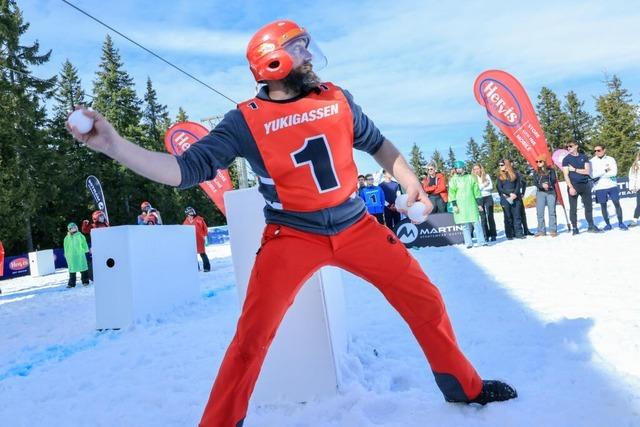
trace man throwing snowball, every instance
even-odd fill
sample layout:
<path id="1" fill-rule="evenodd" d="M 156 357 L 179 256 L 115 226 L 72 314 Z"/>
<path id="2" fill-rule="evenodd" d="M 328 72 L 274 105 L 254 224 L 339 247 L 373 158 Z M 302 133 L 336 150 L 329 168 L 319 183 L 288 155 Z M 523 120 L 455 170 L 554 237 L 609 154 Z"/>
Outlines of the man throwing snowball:
<path id="1" fill-rule="evenodd" d="M 405 160 L 391 142 L 386 139 L 346 91 L 330 83 L 322 83 L 314 72 L 326 64 L 326 59 L 305 30 L 292 21 L 281 20 L 266 25 L 253 36 L 247 47 L 249 66 L 257 82 L 265 84 L 255 98 L 241 103 L 226 115 L 211 133 L 180 156 L 149 151 L 122 138 L 104 118 L 95 112 L 84 112 L 95 121 L 92 131 L 85 135 L 70 127 L 74 137 L 149 179 L 181 188 L 188 188 L 215 177 L 217 170 L 227 168 L 237 156 L 246 157 L 259 180 L 259 189 L 266 202 L 264 212 L 267 224 L 255 262 L 235 335 L 222 362 L 200 424 L 204 427 L 239 427 L 243 424 L 249 400 L 269 346 L 281 321 L 301 286 L 316 270 L 326 265 L 337 266 L 364 278 L 378 288 L 407 322 L 428 360 L 438 385 L 447 401 L 484 404 L 518 397 L 514 389 L 501 381 L 483 381 L 458 346 L 440 293 L 394 234 L 368 214 L 361 198 L 356 195 L 357 172 L 353 157 L 353 148 L 366 151 L 406 189 L 410 206 L 418 200 L 425 204 L 425 215 L 433 209 L 431 203 Z"/>

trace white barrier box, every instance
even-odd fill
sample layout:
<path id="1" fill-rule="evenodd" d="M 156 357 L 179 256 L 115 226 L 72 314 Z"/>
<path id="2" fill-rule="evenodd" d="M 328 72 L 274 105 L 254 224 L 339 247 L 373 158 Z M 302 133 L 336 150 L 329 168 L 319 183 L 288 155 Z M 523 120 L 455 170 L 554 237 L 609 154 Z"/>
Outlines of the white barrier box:
<path id="1" fill-rule="evenodd" d="M 339 363 L 347 349 L 347 338 L 345 326 L 344 298 L 340 271 L 333 267 L 324 267 L 313 275 L 303 286 L 283 320 L 269 350 L 251 400 L 255 404 L 265 404 L 279 402 L 306 402 L 319 397 L 335 395 L 340 385 L 340 374 Z M 240 301 L 244 300 L 252 268 L 265 225 L 263 214 L 264 200 L 255 187 L 225 192 L 225 201 L 234 268 Z"/>
<path id="2" fill-rule="evenodd" d="M 30 275 L 33 277 L 39 276 L 43 276 L 55 273 L 55 262 L 53 250 L 49 249 L 50 250 L 45 250 L 33 252 L 29 252 L 28 256 L 30 264 Z"/>
<path id="3" fill-rule="evenodd" d="M 156 318 L 172 310 L 177 306 L 196 299 L 199 293 L 198 270 L 195 254 L 195 234 L 192 227 L 177 225 L 149 226 L 136 226 L 128 225 L 93 229 L 91 233 L 96 307 L 96 329 L 116 329 L 125 328 L 139 319 Z"/>

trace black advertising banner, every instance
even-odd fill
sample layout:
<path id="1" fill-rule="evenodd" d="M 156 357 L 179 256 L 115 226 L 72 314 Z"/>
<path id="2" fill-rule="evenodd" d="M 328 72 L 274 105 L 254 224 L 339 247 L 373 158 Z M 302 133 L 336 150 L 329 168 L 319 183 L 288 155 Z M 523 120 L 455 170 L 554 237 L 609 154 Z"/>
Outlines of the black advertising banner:
<path id="1" fill-rule="evenodd" d="M 109 222 L 109 219 L 104 195 L 100 181 L 94 176 L 90 175 L 86 180 L 86 186 L 92 195 L 96 205 L 99 210 L 103 211 L 106 221 Z"/>
<path id="2" fill-rule="evenodd" d="M 430 215 L 425 222 L 418 224 L 412 224 L 410 220 L 406 219 L 400 222 L 396 227 L 394 231 L 402 243 L 408 248 L 419 247 L 433 247 L 460 244 L 464 242 L 461 225 L 456 225 L 453 219 L 453 215 L 448 213 Z"/>

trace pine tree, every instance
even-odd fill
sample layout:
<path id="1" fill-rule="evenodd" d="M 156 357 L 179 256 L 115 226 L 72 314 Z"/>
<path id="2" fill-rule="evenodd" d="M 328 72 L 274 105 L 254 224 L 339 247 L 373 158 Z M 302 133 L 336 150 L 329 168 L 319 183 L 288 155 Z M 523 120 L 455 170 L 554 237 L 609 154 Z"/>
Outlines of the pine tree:
<path id="1" fill-rule="evenodd" d="M 52 202 L 45 215 L 38 217 L 43 223 L 43 229 L 49 229 L 57 234 L 50 237 L 56 242 L 55 246 L 61 246 L 63 235 L 59 230 L 61 226 L 71 221 L 79 223 L 83 219 L 89 218 L 90 212 L 95 208 L 92 204 L 92 198 L 85 189 L 85 181 L 87 176 L 95 173 L 98 163 L 102 161 L 97 153 L 84 147 L 70 135 L 65 126 L 68 114 L 77 105 L 89 105 L 76 69 L 69 60 L 65 60 L 59 75 L 59 83 L 53 96 L 54 100 L 52 110 L 53 116 L 49 123 L 53 151 L 52 158 L 56 162 L 55 170 L 59 171 L 62 179 L 50 181 L 50 189 L 52 197 Z"/>
<path id="2" fill-rule="evenodd" d="M 628 90 L 623 88 L 621 80 L 615 75 L 605 81 L 609 92 L 597 98 L 596 105 L 597 114 L 596 119 L 596 127 L 597 133 L 594 139 L 594 144 L 603 144 L 607 150 L 607 154 L 616 159 L 619 173 L 623 173 L 628 170 L 633 162 L 635 153 L 635 144 L 640 137 L 640 123 L 638 106 L 633 103 L 631 95 Z"/>
<path id="3" fill-rule="evenodd" d="M 579 100 L 575 92 L 569 91 L 565 98 L 565 102 L 563 106 L 563 110 L 568 118 L 570 136 L 581 146 L 583 147 L 589 143 L 589 141 L 593 134 L 594 120 L 583 108 L 584 102 Z"/>
<path id="4" fill-rule="evenodd" d="M 170 124 L 170 120 L 167 107 L 159 103 L 157 98 L 157 94 L 151 80 L 148 76 L 146 86 L 146 92 L 144 96 L 144 111 L 142 116 L 142 120 L 145 137 L 144 139 L 148 146 L 145 148 L 154 149 L 164 149 L 163 142 L 164 135 Z"/>
<path id="5" fill-rule="evenodd" d="M 447 163 L 446 161 L 446 166 L 448 170 L 453 170 L 454 168 L 454 163 L 457 161 L 455 153 L 452 148 L 453 147 L 449 147 L 448 154 Z"/>
<path id="6" fill-rule="evenodd" d="M 103 45 L 101 59 L 94 83 L 94 91 L 93 107 L 103 115 L 125 139 L 139 143 L 144 140 L 144 133 L 141 124 L 141 102 L 136 95 L 133 78 L 125 71 L 118 51 L 114 46 L 111 38 L 107 36 Z M 105 191 L 111 195 L 109 201 L 109 210 L 111 222 L 115 224 L 134 223 L 140 203 L 147 199 L 162 212 L 162 207 L 155 201 L 150 199 L 148 189 L 150 184 L 148 180 L 137 175 L 123 166 L 111 161 L 105 161 L 100 164 L 99 175 Z"/>
<path id="7" fill-rule="evenodd" d="M 431 159 L 431 163 L 434 163 L 436 166 L 436 170 L 439 171 L 443 171 L 443 170 L 445 163 L 444 159 L 441 154 L 439 150 L 435 149 L 432 155 Z"/>
<path id="8" fill-rule="evenodd" d="M 29 67 L 41 65 L 49 60 L 50 51 L 41 55 L 38 41 L 28 45 L 22 44 L 20 39 L 28 30 L 29 24 L 25 22 L 15 0 L 0 0 L 0 104 L 2 111 L 0 115 L 0 228 L 5 248 L 10 254 L 33 249 L 39 231 L 32 226 L 36 216 L 49 203 L 48 188 L 49 176 L 59 173 L 51 165 L 51 160 L 48 154 L 48 136 L 45 128 L 46 122 L 46 113 L 41 100 L 50 96 L 56 78 L 42 80 L 32 77 Z"/>
<path id="9" fill-rule="evenodd" d="M 499 161 L 504 158 L 506 153 L 506 149 L 503 143 L 499 137 L 493 124 L 487 120 L 483 134 L 483 145 L 487 147 L 486 156 L 484 162 L 484 166 L 487 173 L 495 177 L 499 169 Z"/>
<path id="10" fill-rule="evenodd" d="M 419 178 L 425 174 L 426 161 L 422 152 L 415 142 L 411 148 L 410 159 L 410 164 L 415 174 Z"/>
<path id="11" fill-rule="evenodd" d="M 485 156 L 482 150 L 480 145 L 471 137 L 468 142 L 466 148 L 467 160 L 468 166 L 475 164 L 481 164 Z"/>
<path id="12" fill-rule="evenodd" d="M 178 113 L 176 117 L 176 123 L 179 123 L 190 120 L 189 119 L 189 118 L 185 110 L 184 111 L 182 107 L 179 107 L 179 109 Z"/>
<path id="13" fill-rule="evenodd" d="M 536 106 L 541 126 L 546 138 L 549 147 L 551 151 L 563 147 L 571 136 L 569 118 L 566 113 L 562 111 L 560 101 L 554 92 L 548 88 L 543 86 L 538 97 L 538 102 Z"/>

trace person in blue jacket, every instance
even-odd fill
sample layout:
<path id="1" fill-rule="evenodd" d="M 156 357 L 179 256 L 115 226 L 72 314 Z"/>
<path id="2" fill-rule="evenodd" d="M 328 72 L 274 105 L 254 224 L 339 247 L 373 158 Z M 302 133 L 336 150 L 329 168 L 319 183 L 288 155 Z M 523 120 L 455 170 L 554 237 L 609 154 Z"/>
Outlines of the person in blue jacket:
<path id="1" fill-rule="evenodd" d="M 364 200 L 368 213 L 376 217 L 376 218 L 380 224 L 384 224 L 384 216 L 385 198 L 384 191 L 379 186 L 374 184 L 374 177 L 370 174 L 365 175 L 366 186 L 359 191 L 359 196 Z"/>

